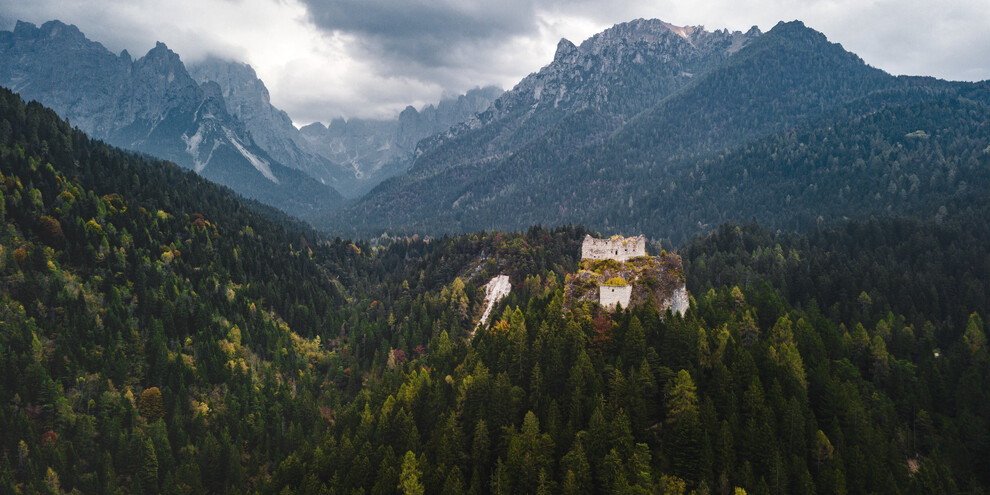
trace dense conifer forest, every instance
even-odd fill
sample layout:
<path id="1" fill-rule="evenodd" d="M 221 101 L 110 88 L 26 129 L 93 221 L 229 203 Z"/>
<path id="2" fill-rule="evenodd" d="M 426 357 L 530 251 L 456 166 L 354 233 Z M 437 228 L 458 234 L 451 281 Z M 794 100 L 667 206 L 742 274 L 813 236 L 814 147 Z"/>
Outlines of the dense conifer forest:
<path id="1" fill-rule="evenodd" d="M 660 314 L 649 304 L 608 313 L 590 302 L 563 310 L 564 280 L 576 270 L 585 228 L 570 226 L 428 238 L 384 238 L 362 243 L 328 237 L 168 163 L 153 161 L 92 141 L 50 111 L 4 90 L 0 96 L 0 434 L 0 493 L 480 493 L 757 493 L 981 493 L 990 487 L 990 394 L 990 364 L 986 336 L 990 247 L 986 200 L 970 194 L 931 215 L 888 217 L 807 228 L 802 234 L 767 230 L 754 223 L 724 225 L 679 247 L 692 304 L 686 315 Z M 489 324 L 475 329 L 488 279 L 504 272 L 514 285 Z M 975 112 L 962 103 L 931 111 Z"/>

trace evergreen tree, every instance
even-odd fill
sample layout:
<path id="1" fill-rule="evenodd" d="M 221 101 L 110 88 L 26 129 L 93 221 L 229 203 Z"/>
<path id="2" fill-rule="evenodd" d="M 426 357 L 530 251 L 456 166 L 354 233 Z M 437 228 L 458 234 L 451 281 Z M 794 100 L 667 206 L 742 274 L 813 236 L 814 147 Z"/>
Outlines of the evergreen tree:
<path id="1" fill-rule="evenodd" d="M 422 474 L 419 468 L 415 454 L 411 451 L 407 451 L 403 459 L 398 488 L 404 495 L 421 495 L 426 491 L 420 480 Z"/>

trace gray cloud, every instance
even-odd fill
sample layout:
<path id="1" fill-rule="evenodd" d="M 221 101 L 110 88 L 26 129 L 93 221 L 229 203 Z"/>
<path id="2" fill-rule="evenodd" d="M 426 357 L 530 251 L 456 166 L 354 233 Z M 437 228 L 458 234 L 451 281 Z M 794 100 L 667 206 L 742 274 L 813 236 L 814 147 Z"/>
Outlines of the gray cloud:
<path id="1" fill-rule="evenodd" d="M 408 65 L 431 68 L 456 66 L 462 61 L 456 52 L 466 44 L 480 49 L 513 36 L 529 34 L 536 30 L 534 3 L 526 0 L 508 0 L 503 3 L 479 0 L 443 1 L 417 0 L 402 1 L 386 0 L 302 0 L 307 6 L 311 20 L 321 28 L 355 35 L 364 49 L 383 57 L 404 62 Z"/>

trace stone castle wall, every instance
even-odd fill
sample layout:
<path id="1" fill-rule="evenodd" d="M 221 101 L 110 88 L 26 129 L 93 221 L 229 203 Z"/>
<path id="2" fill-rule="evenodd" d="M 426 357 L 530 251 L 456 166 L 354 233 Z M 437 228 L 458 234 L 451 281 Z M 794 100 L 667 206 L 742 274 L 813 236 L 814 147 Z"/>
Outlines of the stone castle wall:
<path id="1" fill-rule="evenodd" d="M 620 286 L 614 286 L 602 285 L 600 288 L 599 301 L 602 306 L 608 309 L 614 309 L 618 303 L 624 308 L 628 307 L 631 298 L 632 290 L 632 285 Z"/>
<path id="2" fill-rule="evenodd" d="M 623 262 L 635 257 L 646 256 L 646 239 L 643 235 L 627 238 L 618 236 L 607 239 L 595 239 L 589 235 L 585 237 L 582 246 L 582 259 L 611 259 Z"/>

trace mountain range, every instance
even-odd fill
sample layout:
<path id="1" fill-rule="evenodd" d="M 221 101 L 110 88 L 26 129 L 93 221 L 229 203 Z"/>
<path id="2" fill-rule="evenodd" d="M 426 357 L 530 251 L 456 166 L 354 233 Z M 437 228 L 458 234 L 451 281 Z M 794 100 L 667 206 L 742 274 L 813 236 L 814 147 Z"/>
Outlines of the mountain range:
<path id="1" fill-rule="evenodd" d="M 335 119 L 328 127 L 318 122 L 297 129 L 288 114 L 272 105 L 267 88 L 248 64 L 215 58 L 209 58 L 189 65 L 190 75 L 202 84 L 214 82 L 220 86 L 231 115 L 241 121 L 259 145 L 278 161 L 300 170 L 322 182 L 332 186 L 345 197 L 353 198 L 365 193 L 383 180 L 406 171 L 412 162 L 415 146 L 419 140 L 442 131 L 487 108 L 503 91 L 491 86 L 468 91 L 465 95 L 443 99 L 436 105 L 428 105 L 419 110 L 409 105 L 397 118 L 391 120 Z"/>
<path id="2" fill-rule="evenodd" d="M 328 233 L 365 237 L 393 234 L 448 234 L 490 229 L 522 229 L 534 224 L 581 224 L 601 232 L 643 233 L 677 242 L 727 221 L 757 220 L 770 226 L 805 229 L 849 218 L 951 211 L 966 204 L 988 179 L 986 118 L 990 99 L 988 84 L 888 75 L 799 21 L 780 23 L 769 31 L 708 31 L 702 26 L 677 26 L 658 20 L 637 19 L 608 29 L 576 45 L 562 38 L 552 61 L 505 92 L 489 86 L 418 109 L 409 106 L 394 120 L 341 119 L 296 128 L 290 116 L 272 105 L 266 86 L 247 64 L 211 58 L 186 67 L 163 43 L 135 61 L 125 52 L 116 56 L 72 27 L 54 20 L 39 27 L 20 22 L 13 32 L 0 33 L 0 84 L 49 105 L 80 128 L 110 143 L 168 159 L 305 220 Z M 896 167 L 886 165 L 892 155 L 899 157 Z"/>
<path id="3" fill-rule="evenodd" d="M 285 112 L 272 105 L 267 88 L 249 65 L 213 57 L 187 65 L 162 42 L 136 61 L 125 51 L 116 56 L 99 43 L 89 39 L 74 26 L 51 20 L 40 26 L 18 21 L 13 31 L 0 32 L 0 84 L 47 105 L 91 135 L 112 144 L 176 162 L 244 195 L 277 207 L 300 218 L 314 218 L 341 205 L 342 195 L 354 198 L 386 178 L 407 170 L 417 141 L 461 121 L 489 105 L 502 91 L 491 86 L 417 110 L 409 106 L 398 118 L 388 121 L 336 120 L 329 130 L 317 122 L 300 131 Z"/>
<path id="4" fill-rule="evenodd" d="M 709 32 L 700 27 L 679 27 L 657 20 L 637 20 L 612 27 L 577 46 L 563 39 L 552 62 L 505 93 L 486 111 L 444 133 L 423 141 L 408 174 L 388 180 L 352 205 L 330 215 L 320 226 L 330 231 L 362 235 L 387 233 L 450 233 L 489 229 L 520 229 L 533 224 L 579 223 L 604 232 L 632 232 L 681 240 L 727 220 L 744 221 L 754 217 L 773 226 L 793 225 L 809 218 L 819 221 L 937 208 L 963 190 L 943 181 L 922 179 L 933 171 L 892 174 L 885 167 L 861 167 L 897 150 L 913 163 L 931 155 L 930 166 L 946 170 L 965 162 L 971 180 L 986 180 L 986 155 L 975 154 L 976 163 L 934 146 L 961 148 L 960 133 L 938 134 L 939 129 L 970 129 L 978 153 L 989 144 L 982 123 L 987 111 L 987 83 L 954 83 L 929 78 L 895 77 L 875 68 L 800 22 L 780 23 L 768 32 Z M 868 146 L 815 140 L 837 129 L 880 131 L 886 140 Z M 794 152 L 787 158 L 807 165 L 768 169 L 764 165 L 782 161 L 781 145 Z M 911 181 L 918 183 L 907 197 L 887 193 Z M 874 199 L 865 203 L 847 200 L 853 188 Z M 918 130 L 938 138 L 922 140 L 903 137 Z M 951 112 L 928 111 L 944 105 L 963 107 Z M 918 113 L 929 113 L 934 120 L 916 121 Z M 836 146 L 843 150 L 841 161 L 834 155 Z"/>

